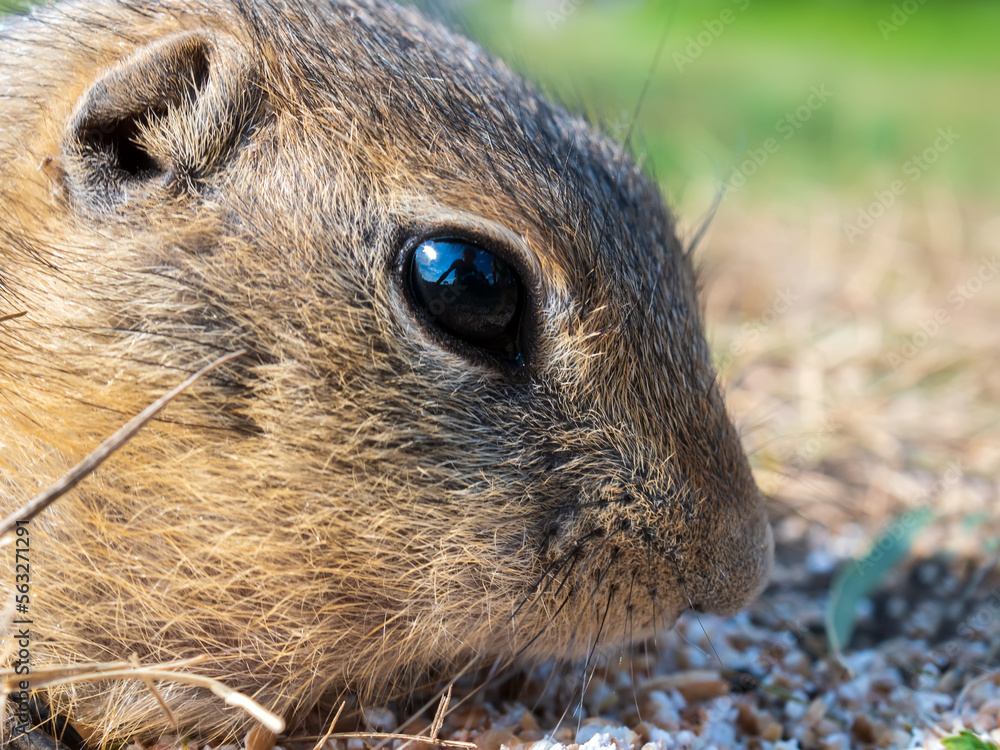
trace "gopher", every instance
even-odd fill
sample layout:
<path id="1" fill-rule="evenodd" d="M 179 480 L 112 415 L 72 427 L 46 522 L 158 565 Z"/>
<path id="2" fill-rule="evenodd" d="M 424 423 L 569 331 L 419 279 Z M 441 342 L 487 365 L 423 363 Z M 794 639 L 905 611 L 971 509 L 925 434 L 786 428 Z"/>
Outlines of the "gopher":
<path id="1" fill-rule="evenodd" d="M 193 386 L 80 486 L 29 523 L 31 668 L 137 659 L 148 665 L 207 655 L 192 671 L 220 680 L 291 720 L 345 688 L 371 699 L 498 661 L 577 658 L 600 646 L 649 636 L 686 610 L 735 613 L 760 592 L 770 566 L 772 542 L 763 504 L 713 371 L 698 304 L 696 275 L 658 188 L 620 147 L 552 103 L 480 48 L 409 9 L 378 0 L 79 0 L 4 21 L 0 39 L 0 314 L 27 312 L 0 324 L 0 512 L 11 514 L 156 397 L 223 352 L 246 352 Z M 53 686 L 41 698 L 98 745 L 170 730 L 169 719 L 141 680 Z M 204 689 L 164 682 L 158 688 L 183 732 L 216 739 L 240 736 L 249 719 Z M 14 543 L 5 546 L 0 588 L 6 603 L 15 595 Z"/>

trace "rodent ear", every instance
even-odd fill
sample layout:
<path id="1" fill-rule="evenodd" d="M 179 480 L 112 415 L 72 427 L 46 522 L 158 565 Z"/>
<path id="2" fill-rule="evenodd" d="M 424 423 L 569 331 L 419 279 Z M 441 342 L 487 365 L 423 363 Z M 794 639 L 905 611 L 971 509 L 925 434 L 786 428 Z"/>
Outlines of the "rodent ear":
<path id="1" fill-rule="evenodd" d="M 259 90 L 246 57 L 232 41 L 206 32 L 190 32 L 154 41 L 105 73 L 85 91 L 72 117 L 63 148 L 71 194 L 83 204 L 105 209 L 155 190 L 197 188 L 199 182 L 212 174 L 231 152 L 259 105 Z"/>

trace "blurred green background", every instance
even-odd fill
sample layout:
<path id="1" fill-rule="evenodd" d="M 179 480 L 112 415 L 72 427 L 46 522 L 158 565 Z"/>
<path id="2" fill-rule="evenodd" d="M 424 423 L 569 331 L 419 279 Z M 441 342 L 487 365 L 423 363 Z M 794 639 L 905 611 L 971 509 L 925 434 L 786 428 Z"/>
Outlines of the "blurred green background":
<path id="1" fill-rule="evenodd" d="M 934 146 L 940 128 L 959 137 L 920 173 L 919 188 L 946 186 L 965 198 L 995 200 L 1000 194 L 996 173 L 1000 160 L 1000 3 L 931 0 L 898 2 L 755 0 L 716 0 L 677 2 L 601 2 L 593 0 L 468 0 L 451 3 L 469 34 L 565 102 L 619 136 L 626 130 L 664 30 L 669 25 L 664 52 L 653 74 L 634 138 L 635 146 L 675 200 L 694 187 L 716 182 L 771 137 L 779 146 L 740 190 L 744 198 L 770 201 L 819 189 L 870 200 L 871 193 L 902 176 L 908 161 Z M 807 105 L 813 86 L 831 93 L 825 102 L 811 110 Z"/>
<path id="2" fill-rule="evenodd" d="M 959 136 L 920 177 L 921 187 L 946 185 L 964 198 L 1000 198 L 996 169 L 1000 163 L 1000 3 L 995 0 L 816 1 L 770 0 L 415 0 L 419 5 L 464 31 L 575 110 L 584 112 L 613 136 L 623 139 L 665 28 L 666 46 L 652 77 L 632 143 L 647 167 L 662 181 L 674 201 L 698 187 L 707 193 L 768 138 L 775 138 L 779 146 L 742 186 L 743 198 L 769 201 L 820 189 L 868 200 L 873 191 L 900 177 L 909 159 L 933 147 L 939 128 Z M 813 87 L 831 94 L 818 108 L 807 109 Z M 29 5 L 19 0 L 0 0 L 0 13 Z"/>

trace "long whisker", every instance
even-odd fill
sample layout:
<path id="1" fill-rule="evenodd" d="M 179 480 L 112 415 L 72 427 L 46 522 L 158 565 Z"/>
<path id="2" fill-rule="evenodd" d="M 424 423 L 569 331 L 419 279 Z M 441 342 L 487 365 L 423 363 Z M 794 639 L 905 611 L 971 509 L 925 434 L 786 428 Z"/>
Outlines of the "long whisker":
<path id="1" fill-rule="evenodd" d="M 608 596 L 600 622 L 599 627 L 595 635 L 593 644 L 588 654 L 584 667 L 585 680 L 581 692 L 581 708 L 584 693 L 594 674 L 587 676 L 588 668 L 596 653 L 596 651 L 602 639 L 602 634 L 604 630 L 614 597 L 616 587 L 612 586 L 609 589 Z M 598 585 L 598 587 L 613 566 L 609 565 L 605 570 Z"/>
<path id="2" fill-rule="evenodd" d="M 551 563 L 531 585 L 511 616 L 511 620 L 514 620 L 526 604 L 535 601 L 544 596 L 551 583 L 559 575 L 552 573 L 564 565 L 569 559 L 578 554 L 582 546 L 597 536 L 592 532 L 587 535 L 567 553 Z M 559 594 L 558 590 L 555 595 Z"/>
<path id="3" fill-rule="evenodd" d="M 688 591 L 685 581 L 681 574 L 675 558 L 671 557 L 673 563 L 677 572 L 677 577 L 685 597 L 699 624 L 720 666 L 724 666 L 723 662 L 719 653 L 705 627 L 700 615 L 694 607 L 693 602 Z"/>

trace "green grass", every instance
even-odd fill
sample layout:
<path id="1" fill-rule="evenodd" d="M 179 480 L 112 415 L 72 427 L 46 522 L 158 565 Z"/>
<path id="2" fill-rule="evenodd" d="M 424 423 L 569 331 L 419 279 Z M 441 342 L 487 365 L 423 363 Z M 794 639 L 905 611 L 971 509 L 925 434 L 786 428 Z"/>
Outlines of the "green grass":
<path id="1" fill-rule="evenodd" d="M 29 3 L 25 0 L 0 0 L 0 15 L 12 13 L 21 11 L 25 9 Z"/>
<path id="2" fill-rule="evenodd" d="M 961 730 L 957 735 L 946 737 L 941 740 L 941 742 L 947 750 L 997 750 L 997 745 L 990 741 L 981 739 L 975 734 L 967 730 Z"/>
<path id="3" fill-rule="evenodd" d="M 838 191 L 870 191 L 897 177 L 906 161 L 932 144 L 938 128 L 951 128 L 962 137 L 921 179 L 921 185 L 946 185 L 971 196 L 998 196 L 1000 188 L 993 165 L 1000 164 L 1000 139 L 995 135 L 1000 116 L 1000 58 L 994 34 L 1000 26 L 1000 4 L 981 2 L 926 2 L 885 39 L 878 22 L 892 20 L 894 2 L 789 2 L 750 0 L 743 11 L 736 2 L 680 2 L 639 123 L 639 143 L 661 179 L 674 191 L 729 167 L 746 146 L 754 147 L 775 134 L 776 122 L 805 101 L 812 86 L 823 84 L 834 94 L 753 178 L 753 192 L 767 197 L 819 186 Z M 585 3 L 553 29 L 539 10 L 527 23 L 505 2 L 481 0 L 468 6 L 468 27 L 480 41 L 575 108 L 617 123 L 633 110 L 673 3 Z M 728 8 L 731 20 L 689 64 L 683 60 L 691 42 Z"/>
<path id="4" fill-rule="evenodd" d="M 470 34 L 568 104 L 622 138 L 669 16 L 675 14 L 663 57 L 652 78 L 633 142 L 651 168 L 674 196 L 696 183 L 710 182 L 739 162 L 746 147 L 755 148 L 775 134 L 778 120 L 805 102 L 812 87 L 823 84 L 834 94 L 749 180 L 744 195 L 767 200 L 818 189 L 866 198 L 899 176 L 906 161 L 932 144 L 938 128 L 951 128 L 961 137 L 920 180 L 920 188 L 947 186 L 964 196 L 989 200 L 1000 196 L 996 167 L 1000 162 L 1000 52 L 995 40 L 1000 24 L 1000 3 L 985 1 L 905 0 L 918 8 L 893 32 L 880 26 L 904 0 L 793 2 L 789 0 L 716 0 L 677 2 L 567 0 L 580 5 L 553 29 L 539 0 L 467 0 L 456 5 Z M 717 30 L 724 11 L 731 18 L 688 65 L 679 57 L 713 21 Z M 23 7 L 25 1 L 0 0 L 0 13 Z"/>

